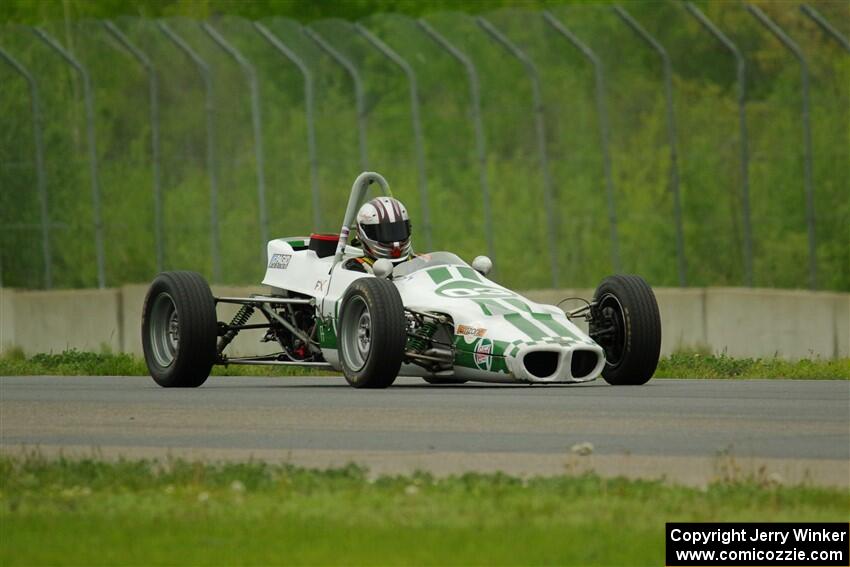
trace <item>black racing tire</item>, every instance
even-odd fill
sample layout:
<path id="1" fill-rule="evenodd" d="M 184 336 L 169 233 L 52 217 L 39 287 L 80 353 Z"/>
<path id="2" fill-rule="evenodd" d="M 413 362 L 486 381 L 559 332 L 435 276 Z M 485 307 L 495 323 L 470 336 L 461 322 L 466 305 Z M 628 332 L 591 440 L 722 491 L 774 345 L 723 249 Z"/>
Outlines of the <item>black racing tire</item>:
<path id="1" fill-rule="evenodd" d="M 661 327 L 660 314 L 655 296 L 649 284 L 641 277 L 634 275 L 614 275 L 604 279 L 595 291 L 589 335 L 605 350 L 606 363 L 602 373 L 603 378 L 611 385 L 643 385 L 652 378 L 659 360 L 661 344 Z"/>
<path id="2" fill-rule="evenodd" d="M 468 381 L 464 379 L 454 378 L 427 377 L 426 377 L 423 377 L 423 380 L 429 384 L 436 385 L 464 384 Z"/>
<path id="3" fill-rule="evenodd" d="M 387 388 L 394 382 L 402 364 L 407 340 L 404 307 L 398 290 L 391 281 L 379 278 L 366 277 L 353 281 L 343 297 L 338 323 L 339 335 L 339 359 L 345 377 L 349 384 L 356 388 Z"/>
<path id="4" fill-rule="evenodd" d="M 217 321 L 215 303 L 210 287 L 200 274 L 187 271 L 162 272 L 153 280 L 145 299 L 142 318 L 142 342 L 145 360 L 150 373 L 155 382 L 163 387 L 198 387 L 207 379 L 216 360 Z"/>

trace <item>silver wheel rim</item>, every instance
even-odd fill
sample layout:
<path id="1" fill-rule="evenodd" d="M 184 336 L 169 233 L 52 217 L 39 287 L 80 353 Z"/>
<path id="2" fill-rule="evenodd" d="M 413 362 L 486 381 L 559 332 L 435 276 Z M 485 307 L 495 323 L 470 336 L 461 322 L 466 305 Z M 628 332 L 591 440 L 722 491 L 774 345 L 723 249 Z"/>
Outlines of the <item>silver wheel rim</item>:
<path id="1" fill-rule="evenodd" d="M 355 296 L 348 301 L 342 323 L 342 356 L 347 367 L 354 371 L 358 371 L 364 367 L 371 351 L 371 336 L 372 332 L 371 317 L 368 307 L 362 298 Z"/>
<path id="2" fill-rule="evenodd" d="M 157 364 L 162 367 L 168 367 L 173 363 L 179 350 L 179 317 L 173 299 L 168 293 L 162 292 L 155 299 L 151 310 L 149 330 L 149 337 L 153 356 Z"/>

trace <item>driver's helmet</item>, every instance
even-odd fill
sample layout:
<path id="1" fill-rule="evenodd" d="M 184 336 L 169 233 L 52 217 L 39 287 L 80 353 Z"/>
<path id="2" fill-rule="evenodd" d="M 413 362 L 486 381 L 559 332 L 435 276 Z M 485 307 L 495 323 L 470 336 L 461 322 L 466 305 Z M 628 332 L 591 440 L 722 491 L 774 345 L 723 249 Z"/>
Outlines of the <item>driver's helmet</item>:
<path id="1" fill-rule="evenodd" d="M 391 197 L 377 197 L 364 204 L 357 213 L 357 236 L 366 254 L 375 259 L 388 259 L 394 263 L 407 260 L 411 252 L 411 228 L 407 210 L 401 202 Z"/>

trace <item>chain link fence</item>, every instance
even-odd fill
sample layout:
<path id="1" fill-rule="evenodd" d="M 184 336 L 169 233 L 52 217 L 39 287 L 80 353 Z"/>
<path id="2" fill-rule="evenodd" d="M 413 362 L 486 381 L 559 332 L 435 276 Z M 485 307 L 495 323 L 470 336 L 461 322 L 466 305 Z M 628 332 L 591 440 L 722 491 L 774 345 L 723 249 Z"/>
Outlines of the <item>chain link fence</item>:
<path id="1" fill-rule="evenodd" d="M 416 250 L 449 249 L 467 258 L 484 253 L 494 257 L 498 280 L 515 287 L 591 286 L 611 271 L 639 272 L 657 286 L 746 285 L 850 290 L 850 53 L 847 3 L 821 2 L 799 8 L 790 4 L 682 3 L 610 6 L 580 5 L 543 11 L 503 10 L 480 17 L 446 13 L 417 20 L 398 15 L 377 15 L 357 23 L 328 19 L 305 26 L 282 18 L 254 22 L 227 16 L 208 21 L 127 18 L 0 28 L 0 284 L 25 288 L 112 286 L 149 280 L 160 269 L 192 269 L 219 283 L 254 283 L 262 277 L 267 238 L 338 230 L 352 179 L 364 168 L 383 172 L 412 214 Z"/>

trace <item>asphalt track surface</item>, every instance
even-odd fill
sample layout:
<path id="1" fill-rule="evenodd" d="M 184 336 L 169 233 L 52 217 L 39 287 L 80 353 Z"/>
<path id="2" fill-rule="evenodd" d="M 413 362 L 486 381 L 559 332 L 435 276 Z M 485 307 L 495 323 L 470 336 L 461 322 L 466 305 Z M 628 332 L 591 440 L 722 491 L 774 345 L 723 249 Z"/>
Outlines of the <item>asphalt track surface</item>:
<path id="1" fill-rule="evenodd" d="M 594 470 L 602 474 L 666 479 L 700 485 L 722 476 L 754 476 L 774 482 L 804 481 L 850 487 L 850 381 L 656 379 L 642 387 L 612 387 L 601 381 L 581 385 L 545 386 L 472 384 L 433 387 L 415 378 L 400 378 L 392 388 L 380 391 L 354 390 L 340 377 L 265 378 L 249 377 L 211 377 L 202 388 L 191 390 L 161 389 L 148 377 L 0 377 L 0 450 L 7 453 L 35 447 L 47 453 L 139 457 L 173 456 L 216 460 L 253 458 L 324 467 L 358 462 L 381 474 L 423 469 L 439 474 L 503 471 L 513 474 L 550 474 Z"/>

